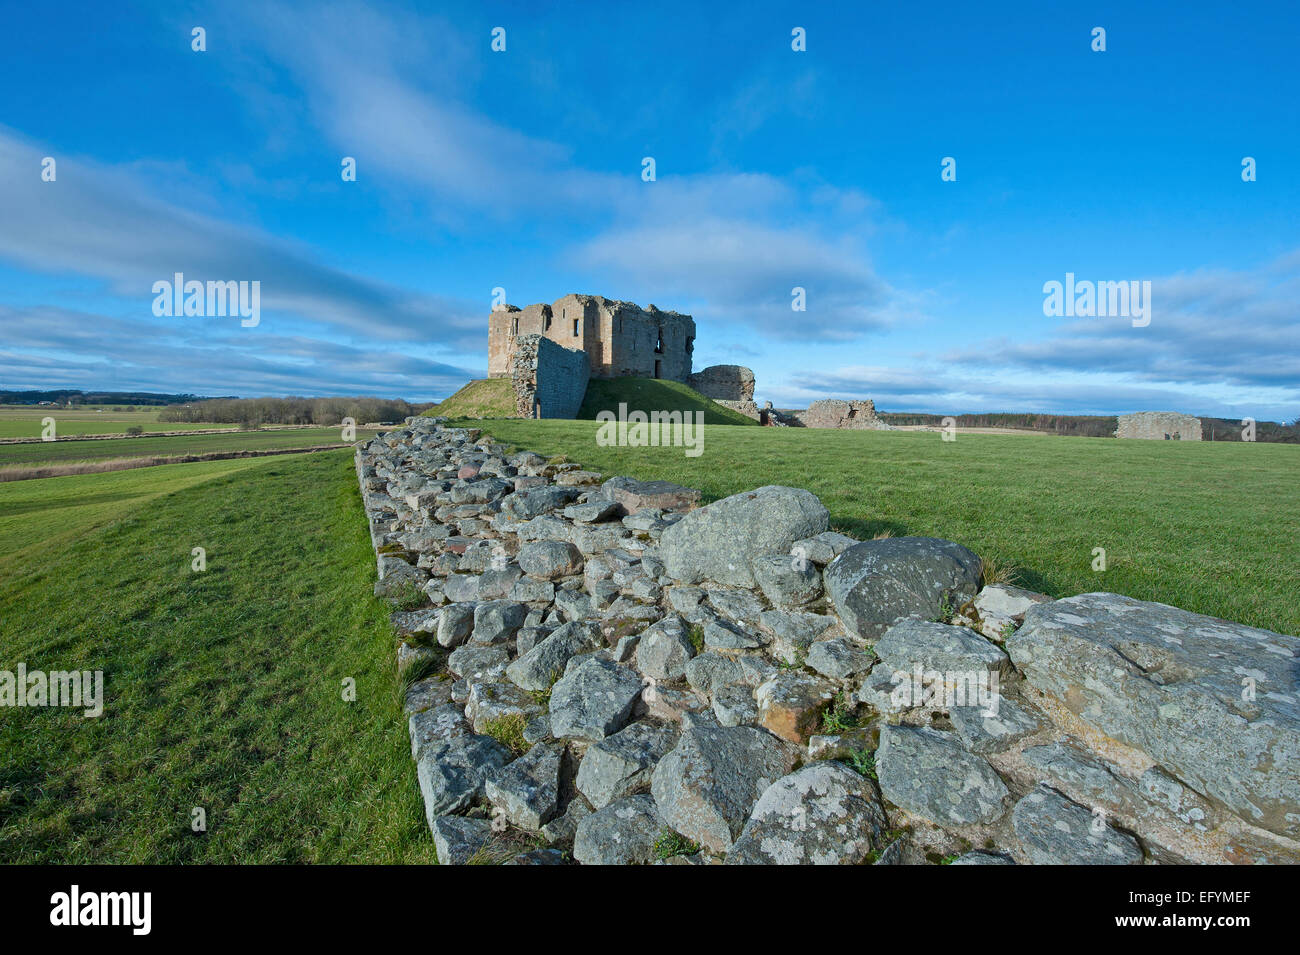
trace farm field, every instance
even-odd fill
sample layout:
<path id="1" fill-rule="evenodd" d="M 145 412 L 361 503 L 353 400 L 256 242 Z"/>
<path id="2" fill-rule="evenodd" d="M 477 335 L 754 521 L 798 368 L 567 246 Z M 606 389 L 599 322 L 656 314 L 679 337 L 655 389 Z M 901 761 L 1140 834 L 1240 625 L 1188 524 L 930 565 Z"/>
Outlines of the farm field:
<path id="1" fill-rule="evenodd" d="M 47 417 L 55 418 L 56 435 L 63 437 L 72 436 L 125 433 L 128 427 L 137 426 L 146 431 L 173 431 L 204 430 L 236 426 L 205 423 L 164 422 L 158 420 L 159 407 L 139 407 L 136 411 L 115 410 L 118 406 L 83 406 L 73 409 L 52 409 L 48 407 L 25 405 L 0 405 L 0 438 L 34 438 L 42 435 L 42 420 Z"/>
<path id="2" fill-rule="evenodd" d="M 0 484 L 0 668 L 104 670 L 105 712 L 87 719 L 79 709 L 0 709 L 0 859 L 10 863 L 431 862 L 435 856 L 410 765 L 387 606 L 373 597 L 374 561 L 348 449 L 307 455 L 187 464 Z M 194 546 L 206 548 L 207 570 L 190 569 Z M 195 807 L 206 814 L 207 832 L 191 831 Z M 343 700 L 344 679 L 356 680 L 355 702 Z"/>
<path id="3" fill-rule="evenodd" d="M 1300 446 L 1277 444 L 1147 442 L 1110 439 L 960 433 L 952 443 L 933 432 L 830 431 L 706 425 L 703 455 L 691 459 L 676 447 L 601 447 L 596 444 L 597 423 L 588 421 L 502 420 L 466 422 L 514 445 L 548 455 L 561 455 L 605 474 L 669 480 L 702 489 L 708 501 L 765 484 L 799 485 L 817 494 L 830 511 L 832 527 L 865 540 L 879 533 L 944 537 L 959 542 L 984 557 L 1017 567 L 1019 585 L 1058 597 L 1093 591 L 1112 591 L 1300 636 L 1300 494 L 1296 493 Z M 1094 547 L 1106 550 L 1107 569 L 1093 571 Z"/>
<path id="4" fill-rule="evenodd" d="M 64 463 L 236 451 L 273 450 L 343 444 L 339 427 L 313 428 L 164 436 L 152 437 L 148 436 L 90 441 L 47 442 L 0 445 L 0 467 Z M 357 436 L 360 440 L 373 433 L 358 430 Z"/>

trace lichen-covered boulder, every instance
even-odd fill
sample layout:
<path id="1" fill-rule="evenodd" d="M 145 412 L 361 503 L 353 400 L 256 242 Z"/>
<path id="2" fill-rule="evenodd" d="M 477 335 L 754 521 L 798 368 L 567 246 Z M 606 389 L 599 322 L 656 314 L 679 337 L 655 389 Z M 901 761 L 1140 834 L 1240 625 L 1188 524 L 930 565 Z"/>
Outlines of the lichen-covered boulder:
<path id="1" fill-rule="evenodd" d="M 1031 862 L 1046 865 L 1072 864 L 1083 865 L 1139 865 L 1143 858 L 1142 850 L 1132 836 L 1114 829 L 1083 806 L 1069 800 L 1047 787 L 1040 786 L 1019 800 L 1012 813 L 1013 828 Z"/>
<path id="2" fill-rule="evenodd" d="M 795 541 L 826 531 L 830 513 L 810 491 L 780 486 L 765 486 L 729 497 L 690 512 L 662 533 L 659 549 L 667 574 L 685 583 L 697 583 L 704 580 L 744 587 L 756 586 L 751 564 L 755 556 L 788 552 Z"/>
<path id="3" fill-rule="evenodd" d="M 946 606 L 954 610 L 978 592 L 982 571 L 980 559 L 968 549 L 951 541 L 924 537 L 898 537 L 861 542 L 845 549 L 824 571 L 825 587 L 845 627 L 854 634 L 865 639 L 873 640 L 898 621 L 910 617 L 926 620 L 937 620 Z"/>
<path id="4" fill-rule="evenodd" d="M 654 860 L 656 842 L 664 828 L 654 800 L 649 795 L 641 794 L 616 801 L 587 816 L 578 824 L 574 840 L 573 857 L 584 865 L 613 865 L 648 864 Z"/>
<path id="5" fill-rule="evenodd" d="M 839 762 L 820 760 L 774 782 L 762 793 L 741 833 L 725 859 L 727 864 L 823 865 L 828 864 L 854 865 L 863 862 L 872 851 L 880 847 L 887 820 L 874 787 L 865 779 Z"/>
<path id="6" fill-rule="evenodd" d="M 1300 765 L 1300 639 L 1115 594 L 1091 593 L 1030 607 L 1023 626 L 1007 643 L 1008 652 L 1030 686 L 1048 694 L 1101 733 L 1144 752 L 1183 782 L 1255 825 L 1292 838 L 1300 837 L 1300 810 L 1296 767 Z"/>

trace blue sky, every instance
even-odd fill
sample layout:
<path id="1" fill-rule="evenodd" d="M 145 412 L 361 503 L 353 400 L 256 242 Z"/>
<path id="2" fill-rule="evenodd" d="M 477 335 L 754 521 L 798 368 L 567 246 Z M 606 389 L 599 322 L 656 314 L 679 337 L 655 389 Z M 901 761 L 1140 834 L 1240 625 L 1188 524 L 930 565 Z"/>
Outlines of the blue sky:
<path id="1" fill-rule="evenodd" d="M 495 286 L 520 306 L 580 290 L 693 313 L 698 325 L 696 366 L 737 362 L 755 368 L 758 399 L 798 408 L 819 397 L 872 397 L 883 410 L 1117 412 L 1147 409 L 1290 420 L 1300 415 L 1300 73 L 1295 60 L 1300 6 L 1280 3 L 1125 3 L 733 4 L 734 12 L 703 4 L 54 3 L 7 10 L 0 53 L 0 388 L 69 387 L 235 394 L 376 394 L 417 400 L 441 397 L 486 371 L 486 322 Z M 187 278 L 260 281 L 263 317 L 255 329 L 230 318 L 154 316 L 152 285 L 180 270 Z M 1070 273 L 1087 280 L 1152 282 L 1151 325 L 1138 329 L 1126 318 L 1045 318 L 1043 285 Z M 341 157 L 357 158 L 357 182 L 341 181 Z M 807 288 L 807 312 L 790 310 L 792 287 Z M 641 181 L 642 157 L 655 157 L 657 181 Z M 1244 156 L 1256 158 L 1258 181 L 1242 182 Z M 807 51 L 791 50 L 791 28 L 806 29 Z M 193 27 L 206 29 L 206 53 L 190 49 Z M 942 158 L 956 159 L 957 181 L 941 181 Z M 41 159 L 56 159 L 57 180 L 41 181 Z M 1105 53 L 1090 49 L 1095 26 L 1107 29 Z M 506 52 L 490 50 L 495 26 L 506 28 Z"/>

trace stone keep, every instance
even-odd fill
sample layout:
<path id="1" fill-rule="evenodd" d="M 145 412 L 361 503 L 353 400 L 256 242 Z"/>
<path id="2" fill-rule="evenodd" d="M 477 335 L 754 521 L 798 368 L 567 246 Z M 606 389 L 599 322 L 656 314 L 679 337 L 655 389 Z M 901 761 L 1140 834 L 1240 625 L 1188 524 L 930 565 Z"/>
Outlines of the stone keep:
<path id="1" fill-rule="evenodd" d="M 549 305 L 536 304 L 520 309 L 509 304 L 491 313 L 489 320 L 489 377 L 511 377 L 520 336 L 539 335 L 565 348 L 586 353 L 591 378 L 638 377 L 686 382 L 691 373 L 696 324 L 691 316 L 597 296 L 570 294 Z"/>
<path id="2" fill-rule="evenodd" d="M 1202 428 L 1200 419 L 1186 415 L 1170 412 L 1142 412 L 1119 416 L 1116 436 L 1120 438 L 1132 438 L 1136 439 L 1202 441 Z"/>

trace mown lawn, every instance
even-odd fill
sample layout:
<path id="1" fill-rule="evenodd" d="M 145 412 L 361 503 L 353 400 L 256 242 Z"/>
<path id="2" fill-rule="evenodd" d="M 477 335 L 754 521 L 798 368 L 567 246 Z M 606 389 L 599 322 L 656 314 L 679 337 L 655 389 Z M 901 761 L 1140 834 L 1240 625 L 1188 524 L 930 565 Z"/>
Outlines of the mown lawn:
<path id="1" fill-rule="evenodd" d="M 807 487 L 828 506 L 833 527 L 863 539 L 879 534 L 938 536 L 958 541 L 977 553 L 1017 567 L 1021 585 L 1058 597 L 1104 589 L 1300 636 L 1300 445 L 1148 442 L 1111 439 L 963 434 L 945 443 L 938 432 L 870 432 L 706 426 L 703 454 L 690 459 L 680 447 L 641 448 L 597 446 L 595 421 L 505 420 L 473 423 L 506 442 L 549 455 L 561 454 L 605 474 L 666 479 L 702 489 L 709 501 L 768 483 Z M 1106 550 L 1107 570 L 1092 571 L 1093 548 Z"/>
<path id="2" fill-rule="evenodd" d="M 0 445 L 0 466 L 22 466 L 163 456 L 177 456 L 230 451 L 287 449 L 343 444 L 340 427 L 317 428 L 160 436 L 156 437 L 111 438 L 82 441 L 59 441 Z M 363 439 L 375 432 L 357 431 L 357 439 Z"/>
<path id="3" fill-rule="evenodd" d="M 432 862 L 435 853 L 423 819 L 401 712 L 387 608 L 371 596 L 375 566 L 348 450 L 301 456 L 182 465 L 0 485 L 0 669 L 103 669 L 106 710 L 97 720 L 69 710 L 0 708 L 0 862 Z M 207 571 L 191 570 L 194 546 L 207 548 Z M 207 833 L 191 831 L 193 808 L 206 811 Z M 356 680 L 356 701 L 344 702 L 342 688 L 346 678 Z"/>

